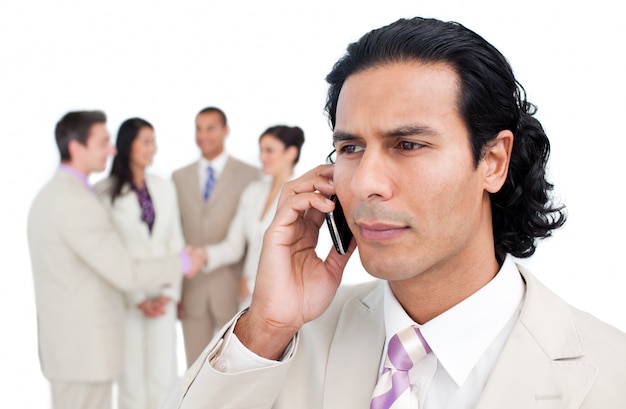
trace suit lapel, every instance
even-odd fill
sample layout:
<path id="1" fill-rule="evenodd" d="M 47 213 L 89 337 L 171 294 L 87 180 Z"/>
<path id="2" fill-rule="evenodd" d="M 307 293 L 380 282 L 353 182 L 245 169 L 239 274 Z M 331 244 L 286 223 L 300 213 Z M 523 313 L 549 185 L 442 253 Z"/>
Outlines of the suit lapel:
<path id="1" fill-rule="evenodd" d="M 164 191 L 160 189 L 161 185 L 155 180 L 146 175 L 146 180 L 155 214 L 155 218 L 151 234 L 146 224 L 146 231 L 150 240 L 154 241 L 156 237 L 161 237 L 161 230 L 165 228 L 164 222 L 167 218 L 161 206 L 167 208 L 167 204 L 169 199 L 168 197 L 163 197 Z"/>
<path id="2" fill-rule="evenodd" d="M 334 337 L 329 351 L 326 374 L 324 404 L 324 409 L 344 409 L 350 407 L 368 407 L 372 392 L 375 386 L 385 339 L 385 334 L 382 297 L 383 297 L 382 285 L 378 285 L 362 298 L 352 298 L 346 302 L 340 315 Z"/>
<path id="3" fill-rule="evenodd" d="M 526 283 L 526 297 L 520 317 L 501 353 L 476 409 L 499 409 L 505 407 L 510 409 L 545 408 L 565 408 L 572 409 L 580 407 L 597 375 L 597 369 L 594 365 L 576 360 L 585 354 L 577 334 L 577 330 L 569 311 L 570 307 L 536 280 L 529 272 L 519 268 Z"/>
<path id="4" fill-rule="evenodd" d="M 204 201 L 202 198 L 202 193 L 200 190 L 200 181 L 198 178 L 198 162 L 194 162 L 181 170 L 181 178 L 179 179 L 183 187 L 178 193 L 179 195 L 183 195 L 183 201 L 189 206 L 196 206 L 201 205 Z"/>

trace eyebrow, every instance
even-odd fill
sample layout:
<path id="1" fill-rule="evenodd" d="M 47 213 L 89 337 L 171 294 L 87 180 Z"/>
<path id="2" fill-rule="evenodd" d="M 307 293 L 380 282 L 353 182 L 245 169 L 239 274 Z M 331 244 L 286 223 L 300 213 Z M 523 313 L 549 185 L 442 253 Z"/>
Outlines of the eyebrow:
<path id="1" fill-rule="evenodd" d="M 421 135 L 436 136 L 440 133 L 430 126 L 414 124 L 412 125 L 404 125 L 389 130 L 382 133 L 382 137 L 396 137 L 417 136 Z M 357 135 L 349 132 L 338 130 L 333 133 L 333 143 L 343 141 L 349 141 L 361 138 Z"/>

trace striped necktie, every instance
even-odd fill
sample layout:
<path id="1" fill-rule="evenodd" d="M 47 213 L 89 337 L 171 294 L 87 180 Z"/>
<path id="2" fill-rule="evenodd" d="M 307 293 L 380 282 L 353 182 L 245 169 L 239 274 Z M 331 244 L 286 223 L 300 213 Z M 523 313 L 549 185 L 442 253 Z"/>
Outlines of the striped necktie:
<path id="1" fill-rule="evenodd" d="M 421 334 L 418 328 L 411 326 L 393 335 L 389 342 L 387 354 L 382 374 L 374 390 L 370 405 L 370 409 L 408 408 L 409 397 L 410 393 L 410 381 L 408 373 L 415 363 L 427 355 L 431 350 Z"/>
<path id="2" fill-rule="evenodd" d="M 213 189 L 215 182 L 215 175 L 214 170 L 211 166 L 207 166 L 207 178 L 204 189 L 203 194 L 203 198 L 205 202 L 207 202 L 210 196 L 211 190 Z"/>

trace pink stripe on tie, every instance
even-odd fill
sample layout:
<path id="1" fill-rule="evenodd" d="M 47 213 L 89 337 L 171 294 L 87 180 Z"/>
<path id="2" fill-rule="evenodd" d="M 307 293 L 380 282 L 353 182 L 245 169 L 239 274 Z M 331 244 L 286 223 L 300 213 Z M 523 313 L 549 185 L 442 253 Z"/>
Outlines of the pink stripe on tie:
<path id="1" fill-rule="evenodd" d="M 428 354 L 431 350 L 418 328 L 414 327 L 409 327 L 391 336 L 388 346 L 387 357 L 382 374 L 376 386 L 370 405 L 370 409 L 389 409 L 398 398 L 401 395 L 410 387 L 410 382 L 408 372 L 414 365 L 419 360 Z"/>

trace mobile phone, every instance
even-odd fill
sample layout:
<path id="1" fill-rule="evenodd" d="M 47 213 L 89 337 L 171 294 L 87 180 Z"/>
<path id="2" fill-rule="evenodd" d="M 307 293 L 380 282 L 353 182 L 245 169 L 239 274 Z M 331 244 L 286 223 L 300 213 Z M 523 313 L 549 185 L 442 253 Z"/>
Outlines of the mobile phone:
<path id="1" fill-rule="evenodd" d="M 337 195 L 333 195 L 328 198 L 335 203 L 335 208 L 332 212 L 326 213 L 326 220 L 335 248 L 339 254 L 346 254 L 349 245 L 353 236 L 351 231 L 348 225 L 341 205 L 336 196 Z"/>

